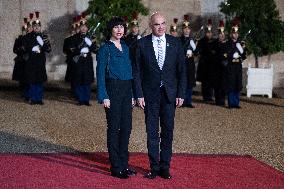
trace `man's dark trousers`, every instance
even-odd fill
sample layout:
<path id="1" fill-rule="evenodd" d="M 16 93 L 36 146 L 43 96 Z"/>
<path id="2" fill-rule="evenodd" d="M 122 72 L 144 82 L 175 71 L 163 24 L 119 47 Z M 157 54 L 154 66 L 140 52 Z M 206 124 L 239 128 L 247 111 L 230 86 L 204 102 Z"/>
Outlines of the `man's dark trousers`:
<path id="1" fill-rule="evenodd" d="M 152 171 L 158 172 L 161 170 L 167 170 L 170 168 L 170 164 L 172 153 L 172 146 L 174 125 L 175 107 L 175 102 L 169 102 L 166 93 L 165 88 L 162 86 L 160 90 L 160 97 L 158 101 L 146 102 L 145 111 L 145 115 L 147 138 L 147 142 L 148 154 L 150 162 L 150 166 Z M 161 128 L 160 137 L 159 135 L 159 124 Z M 159 122 L 159 117 L 160 119 L 160 125 Z M 160 144 L 161 141 L 161 146 Z"/>

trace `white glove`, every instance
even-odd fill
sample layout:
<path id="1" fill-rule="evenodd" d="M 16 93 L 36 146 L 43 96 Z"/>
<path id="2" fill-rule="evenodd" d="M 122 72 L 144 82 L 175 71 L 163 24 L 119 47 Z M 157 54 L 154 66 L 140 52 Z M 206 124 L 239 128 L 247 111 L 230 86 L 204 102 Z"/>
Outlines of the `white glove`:
<path id="1" fill-rule="evenodd" d="M 38 43 L 39 43 L 42 47 L 44 43 L 42 38 L 39 36 L 37 36 L 36 39 Z"/>
<path id="2" fill-rule="evenodd" d="M 188 49 L 186 55 L 190 57 L 192 57 L 192 52 L 193 54 L 192 50 Z"/>
<path id="3" fill-rule="evenodd" d="M 239 53 L 237 52 L 236 51 L 233 55 L 233 58 L 236 59 L 240 57 Z"/>
<path id="4" fill-rule="evenodd" d="M 35 52 L 39 53 L 40 51 L 40 49 L 38 45 L 36 47 L 35 45 L 32 49 L 33 52 Z"/>
<path id="5" fill-rule="evenodd" d="M 85 37 L 84 40 L 88 46 L 91 46 L 92 44 L 92 42 L 89 38 Z"/>
<path id="6" fill-rule="evenodd" d="M 237 47 L 241 54 L 243 54 L 244 51 L 240 43 L 236 43 L 236 47 Z"/>
<path id="7" fill-rule="evenodd" d="M 141 37 L 139 34 L 137 37 L 138 40 L 142 38 Z"/>
<path id="8" fill-rule="evenodd" d="M 87 47 L 85 47 L 81 49 L 80 53 L 85 54 L 89 53 L 89 48 Z"/>
<path id="9" fill-rule="evenodd" d="M 193 50 L 193 52 L 196 48 L 196 46 L 193 40 L 190 40 L 190 44 Z"/>

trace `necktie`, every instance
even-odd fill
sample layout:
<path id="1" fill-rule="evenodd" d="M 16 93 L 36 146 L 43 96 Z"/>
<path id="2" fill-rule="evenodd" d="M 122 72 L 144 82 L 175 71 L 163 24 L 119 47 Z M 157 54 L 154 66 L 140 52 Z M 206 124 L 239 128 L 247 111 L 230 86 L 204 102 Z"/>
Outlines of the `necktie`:
<path id="1" fill-rule="evenodd" d="M 161 70 L 162 70 L 164 62 L 163 51 L 162 44 L 162 40 L 161 39 L 157 39 L 158 44 L 157 42 L 158 56 L 158 65 L 160 69 Z"/>

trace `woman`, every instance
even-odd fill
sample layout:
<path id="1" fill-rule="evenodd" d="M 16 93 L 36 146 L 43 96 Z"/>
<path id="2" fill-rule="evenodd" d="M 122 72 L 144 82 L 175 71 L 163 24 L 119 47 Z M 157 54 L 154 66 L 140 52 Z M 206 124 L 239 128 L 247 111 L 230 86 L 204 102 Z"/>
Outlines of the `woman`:
<path id="1" fill-rule="evenodd" d="M 109 40 L 99 49 L 97 57 L 97 73 L 98 101 L 103 104 L 106 113 L 107 125 L 107 142 L 109 157 L 111 164 L 111 175 L 118 178 L 125 179 L 129 177 L 129 175 L 136 175 L 135 171 L 128 168 L 128 147 L 132 124 L 132 106 L 134 105 L 134 101 L 132 98 L 132 71 L 131 62 L 129 56 L 129 50 L 126 44 L 121 39 L 126 31 L 126 26 L 123 19 L 115 17 L 108 22 L 107 27 L 110 40 Z"/>

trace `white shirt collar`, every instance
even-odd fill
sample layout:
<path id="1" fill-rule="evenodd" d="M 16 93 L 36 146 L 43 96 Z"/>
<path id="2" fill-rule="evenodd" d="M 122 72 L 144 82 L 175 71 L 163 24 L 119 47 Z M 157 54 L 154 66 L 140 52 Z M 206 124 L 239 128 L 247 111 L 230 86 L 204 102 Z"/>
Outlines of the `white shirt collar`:
<path id="1" fill-rule="evenodd" d="M 161 42 L 165 42 L 166 41 L 165 34 L 161 35 L 163 36 L 158 37 L 152 34 L 152 42 L 154 42 L 155 40 L 155 42 L 159 39 L 163 41 Z"/>

